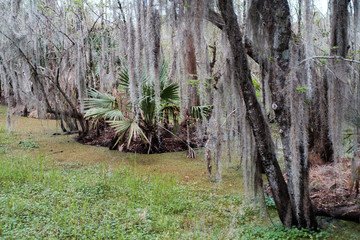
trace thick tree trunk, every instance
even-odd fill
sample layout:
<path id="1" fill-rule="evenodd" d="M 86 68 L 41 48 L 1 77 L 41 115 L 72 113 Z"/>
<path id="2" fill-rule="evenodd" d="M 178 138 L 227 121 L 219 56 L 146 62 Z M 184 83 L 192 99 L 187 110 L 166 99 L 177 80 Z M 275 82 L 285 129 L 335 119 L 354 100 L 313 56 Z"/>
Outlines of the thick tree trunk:
<path id="1" fill-rule="evenodd" d="M 333 149 L 333 153 L 331 161 L 337 162 L 340 157 L 341 157 L 343 140 L 342 137 L 342 124 L 344 117 L 344 108 L 346 108 L 344 99 L 346 98 L 347 94 L 346 90 L 347 86 L 340 79 L 344 79 L 346 83 L 347 76 L 346 63 L 333 60 L 330 62 L 329 67 L 332 71 L 326 71 L 328 83 L 328 106 L 329 116 L 328 121 L 330 133 L 329 133 L 332 143 Z M 348 47 L 348 29 L 349 15 L 348 8 L 349 0 L 332 0 L 331 23 L 331 39 L 330 54 L 340 56 L 344 58 L 347 57 Z"/>
<path id="2" fill-rule="evenodd" d="M 314 92 L 312 102 L 311 120 L 310 151 L 312 159 L 320 158 L 324 162 L 332 162 L 336 160 L 340 157 L 342 141 L 342 122 L 344 115 L 343 111 L 344 107 L 343 98 L 345 93 L 343 83 L 337 78 L 342 78 L 346 77 L 345 68 L 344 63 L 334 61 L 329 64 L 330 71 L 325 69 L 323 82 L 318 82 Z M 331 29 L 331 42 L 330 51 L 331 55 L 336 55 L 346 58 L 348 50 L 348 28 L 349 16 L 348 9 L 349 0 L 332 0 Z"/>
<path id="3" fill-rule="evenodd" d="M 289 6 L 287 0 L 253 0 L 249 10 L 250 22 L 252 29 L 255 29 L 253 33 L 254 44 L 259 50 L 264 44 L 268 46 L 262 57 L 264 62 L 268 62 L 269 85 L 272 93 L 272 107 L 275 113 L 283 146 L 286 173 L 288 182 L 288 189 L 294 212 L 294 219 L 296 226 L 308 228 L 316 228 L 317 224 L 312 208 L 308 192 L 308 164 L 307 147 L 305 144 L 307 137 L 306 133 L 300 134 L 296 134 L 297 130 L 303 124 L 307 124 L 304 119 L 292 119 L 290 101 L 290 97 L 295 89 L 291 88 L 290 75 L 290 42 L 291 36 L 290 13 Z M 292 116 L 296 118 L 301 116 Z"/>
<path id="4" fill-rule="evenodd" d="M 244 98 L 247 111 L 247 117 L 251 126 L 253 133 L 255 137 L 256 145 L 260 154 L 261 160 L 273 194 L 275 203 L 277 207 L 278 213 L 281 220 L 285 226 L 290 227 L 297 224 L 294 217 L 293 205 L 292 207 L 291 204 L 289 193 L 275 154 L 275 147 L 271 137 L 270 129 L 265 117 L 261 109 L 261 106 L 257 99 L 254 87 L 252 81 L 245 51 L 242 40 L 242 36 L 234 10 L 232 0 L 219 0 L 218 3 L 221 14 L 225 24 L 224 31 L 225 31 L 230 44 L 234 63 L 234 74 L 237 81 L 234 87 L 237 91 L 241 91 Z"/>
<path id="5" fill-rule="evenodd" d="M 330 131 L 328 121 L 329 117 L 328 114 L 328 81 L 325 73 L 323 79 L 312 84 L 314 87 L 312 97 L 311 105 L 310 109 L 309 140 L 309 160 L 310 164 L 320 164 L 330 162 L 332 161 L 333 150 L 333 146 L 330 138 L 329 131 Z"/>
<path id="6" fill-rule="evenodd" d="M 191 83 L 186 83 L 187 87 L 187 93 L 188 97 L 187 98 L 186 107 L 185 118 L 190 117 L 191 115 L 191 110 L 193 106 L 200 106 L 200 100 L 198 92 L 198 88 L 196 82 L 198 79 L 196 51 L 194 40 L 194 36 L 191 30 L 185 28 L 184 33 L 184 40 L 186 52 L 185 56 L 186 60 L 186 69 L 190 79 L 195 82 Z M 190 121 L 186 121 L 187 135 L 187 142 L 189 146 L 190 146 Z M 190 19 L 193 17 L 191 12 L 188 12 L 187 15 L 188 18 L 186 23 L 190 26 L 193 24 Z M 195 158 L 193 150 L 189 147 L 189 151 L 188 158 Z"/>
<path id="7" fill-rule="evenodd" d="M 194 38 L 192 32 L 188 30 L 186 30 L 184 36 L 185 34 L 186 42 L 186 68 L 190 78 L 188 79 L 191 79 L 195 81 L 197 80 L 197 74 L 196 55 L 196 51 L 194 43 Z M 200 103 L 200 101 L 198 93 L 198 89 L 196 86 L 196 84 L 192 84 L 188 83 L 188 88 L 189 98 L 188 100 L 187 107 L 190 111 L 192 106 L 198 106 Z"/>

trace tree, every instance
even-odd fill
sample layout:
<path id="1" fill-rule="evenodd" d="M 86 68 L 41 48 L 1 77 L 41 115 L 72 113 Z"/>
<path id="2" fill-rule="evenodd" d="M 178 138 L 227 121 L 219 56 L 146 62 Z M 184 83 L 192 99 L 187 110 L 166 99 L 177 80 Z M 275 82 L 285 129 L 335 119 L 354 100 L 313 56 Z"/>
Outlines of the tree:
<path id="1" fill-rule="evenodd" d="M 288 57 L 285 53 L 289 50 L 287 45 L 290 37 L 289 30 L 289 9 L 286 1 L 259 1 L 257 7 L 263 6 L 264 13 L 260 11 L 265 17 L 270 18 L 268 24 L 267 35 L 270 42 L 270 46 L 275 46 L 271 49 L 277 65 L 272 66 L 280 69 L 274 72 L 273 83 L 273 94 L 277 105 L 276 109 L 278 122 L 284 146 L 287 163 L 286 168 L 288 180 L 288 185 L 284 182 L 275 154 L 275 150 L 268 123 L 262 111 L 256 96 L 250 73 L 242 40 L 242 36 L 233 7 L 232 1 L 228 0 L 219 0 L 218 3 L 221 14 L 225 24 L 224 29 L 230 44 L 233 56 L 235 77 L 238 82 L 237 89 L 241 89 L 247 110 L 247 116 L 249 119 L 264 169 L 273 193 L 279 216 L 284 225 L 289 227 L 295 225 L 299 227 L 316 228 L 317 224 L 312 209 L 308 193 L 307 176 L 306 171 L 308 171 L 306 161 L 307 157 L 304 151 L 304 142 L 297 145 L 300 149 L 293 149 L 293 151 L 300 150 L 300 160 L 305 161 L 301 165 L 302 169 L 299 169 L 300 178 L 296 180 L 303 181 L 296 185 L 291 185 L 294 175 L 291 168 L 290 129 L 290 123 L 289 104 L 281 90 L 285 87 L 287 70 L 289 62 Z M 296 190 L 301 192 L 297 198 L 303 196 L 305 200 L 296 201 L 293 195 Z M 279 8 L 268 7 L 267 6 L 275 6 Z M 274 11 L 265 12 L 270 9 Z"/>
<path id="2" fill-rule="evenodd" d="M 235 88 L 239 91 L 241 91 L 247 108 L 247 116 L 250 120 L 250 124 L 255 137 L 256 144 L 260 153 L 262 162 L 272 190 L 277 208 L 279 212 L 279 216 L 281 220 L 285 225 L 289 226 L 294 225 L 292 208 L 287 187 L 276 158 L 274 145 L 272 140 L 269 126 L 261 109 L 260 103 L 258 102 L 252 82 L 247 60 L 242 40 L 242 36 L 233 7 L 232 0 L 219 0 L 218 3 L 221 14 L 224 21 L 224 29 L 230 44 L 233 56 L 235 79 L 237 80 Z"/>

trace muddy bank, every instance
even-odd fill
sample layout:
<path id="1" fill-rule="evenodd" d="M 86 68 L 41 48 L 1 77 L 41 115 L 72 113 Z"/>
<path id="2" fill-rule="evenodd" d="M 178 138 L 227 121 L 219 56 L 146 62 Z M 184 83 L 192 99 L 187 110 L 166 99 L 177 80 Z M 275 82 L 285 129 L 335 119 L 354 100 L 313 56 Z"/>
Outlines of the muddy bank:
<path id="1" fill-rule="evenodd" d="M 147 154 L 175 152 L 185 151 L 188 150 L 188 145 L 192 148 L 198 148 L 203 147 L 207 139 L 205 138 L 200 138 L 197 136 L 195 126 L 190 131 L 190 143 L 187 144 L 186 127 L 180 126 L 176 129 L 172 126 L 168 126 L 168 129 L 159 129 L 161 141 L 159 145 L 156 135 L 149 139 L 152 144 L 144 143 L 140 137 L 133 139 L 128 148 L 127 143 L 127 136 L 123 137 L 123 141 L 118 142 L 119 135 L 106 123 L 102 120 L 95 128 L 91 129 L 87 135 L 82 137 L 77 137 L 76 140 L 81 143 L 88 145 L 107 147 L 111 150 L 115 150 L 123 152 L 127 152 Z"/>

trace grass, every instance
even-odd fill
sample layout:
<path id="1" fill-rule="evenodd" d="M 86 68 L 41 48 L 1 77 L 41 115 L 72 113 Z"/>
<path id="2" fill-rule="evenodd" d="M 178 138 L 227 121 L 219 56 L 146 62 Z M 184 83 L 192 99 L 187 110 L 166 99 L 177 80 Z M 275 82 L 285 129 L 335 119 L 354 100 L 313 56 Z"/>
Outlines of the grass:
<path id="1" fill-rule="evenodd" d="M 244 200 L 240 190 L 233 188 L 242 180 L 229 175 L 224 177 L 224 184 L 211 187 L 204 183 L 194 184 L 189 181 L 197 181 L 202 178 L 197 168 L 203 169 L 203 162 L 179 158 L 180 154 L 157 155 L 154 159 L 145 159 L 149 156 L 131 155 L 106 151 L 101 148 L 85 146 L 75 143 L 67 136 L 53 137 L 50 131 L 46 136 L 28 132 L 9 135 L 0 122 L 0 239 L 356 239 L 356 230 L 344 230 L 329 224 L 324 231 L 317 234 L 295 229 L 284 229 L 275 217 L 273 225 L 259 216 L 259 209 Z M 26 124 L 35 125 L 32 119 L 19 119 L 18 124 Z M 91 157 L 96 157 L 97 161 L 85 161 Z M 267 205 L 272 206 L 272 199 L 267 199 Z M 119 161 L 119 156 L 130 156 L 130 160 L 122 157 Z M 57 142 L 57 145 L 47 145 L 48 142 Z M 193 172 L 189 171 L 187 165 L 192 165 Z M 174 169 L 178 169 L 176 174 L 172 174 Z M 191 176 L 184 181 L 183 176 Z M 66 155 L 70 150 L 75 153 Z M 225 189 L 231 183 L 232 187 Z M 166 166 L 162 167 L 164 160 Z"/>
<path id="2" fill-rule="evenodd" d="M 266 227 L 254 228 L 258 215 L 257 209 L 245 206 L 241 194 L 218 195 L 207 190 L 196 189 L 178 184 L 175 178 L 144 173 L 127 168 L 110 171 L 105 164 L 89 167 L 77 164 L 71 165 L 61 165 L 40 155 L 36 159 L 25 156 L 2 155 L 0 161 L 0 236 L 4 239 L 179 239 L 227 239 L 231 238 L 256 239 L 260 236 L 264 239 L 280 239 L 273 237 L 284 236 L 310 236 L 307 232 L 296 230 L 286 230 L 279 227 Z M 280 238 L 284 239 L 300 239 L 298 238 Z"/>
<path id="3" fill-rule="evenodd" d="M 299 239 L 298 236 L 311 236 L 307 232 L 296 230 L 284 230 L 280 226 L 270 227 L 253 227 L 260 224 L 257 208 L 247 206 L 240 194 L 232 194 L 220 195 L 205 189 L 196 189 L 189 186 L 179 184 L 178 179 L 164 175 L 145 173 L 130 167 L 111 169 L 105 163 L 92 166 L 85 166 L 80 163 L 59 163 L 40 154 L 36 157 L 25 152 L 17 154 L 8 152 L 0 155 L 0 239 L 7 239 L 228 239 L 232 238 L 241 239 L 257 239 L 260 235 L 264 239 L 279 239 L 278 236 L 292 236 L 296 233 L 297 238 L 281 238 L 285 239 Z M 7 138 L 7 145 L 12 141 Z"/>
<path id="4" fill-rule="evenodd" d="M 204 238 L 208 236 L 219 236 L 223 233 L 222 229 L 231 218 L 231 214 L 225 211 L 229 205 L 236 206 L 241 202 L 240 197 L 221 197 L 204 192 L 177 185 L 175 179 L 164 176 L 149 175 L 136 172 L 128 168 L 111 171 L 104 165 L 99 165 L 94 167 L 70 166 L 61 166 L 41 156 L 35 159 L 25 156 L 21 157 L 3 156 L 0 160 L 1 167 L 0 176 L 1 191 L 0 198 L 0 236 L 5 239 L 23 239 L 27 238 L 48 239 L 63 239 L 67 238 L 80 239 L 173 239 L 177 237 Z M 207 232 L 208 227 L 211 231 Z"/>

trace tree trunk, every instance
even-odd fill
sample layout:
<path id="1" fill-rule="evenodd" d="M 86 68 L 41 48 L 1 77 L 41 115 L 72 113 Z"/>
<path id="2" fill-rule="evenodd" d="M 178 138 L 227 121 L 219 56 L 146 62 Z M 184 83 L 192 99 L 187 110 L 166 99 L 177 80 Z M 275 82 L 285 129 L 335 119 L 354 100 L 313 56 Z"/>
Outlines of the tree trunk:
<path id="1" fill-rule="evenodd" d="M 184 37 L 185 35 L 186 43 L 186 66 L 187 72 L 189 75 L 189 79 L 194 80 L 192 81 L 197 81 L 198 77 L 197 76 L 197 69 L 196 60 L 197 62 L 196 55 L 196 51 L 194 43 L 194 37 L 191 31 L 189 30 L 185 30 Z M 187 107 L 190 111 L 192 106 L 198 106 L 200 105 L 200 101 L 198 93 L 198 88 L 196 87 L 196 83 L 190 84 L 192 83 L 188 83 L 188 92 L 189 96 L 187 104 Z"/>
<path id="2" fill-rule="evenodd" d="M 315 212 L 317 216 L 323 216 L 330 217 L 338 219 L 360 223 L 360 209 L 359 205 L 355 205 L 353 206 L 338 206 L 333 208 L 323 209 L 315 209 Z"/>
<path id="3" fill-rule="evenodd" d="M 342 141 L 342 121 L 344 117 L 344 113 L 343 109 L 345 108 L 343 100 L 346 93 L 344 89 L 347 89 L 341 82 L 339 78 L 346 78 L 345 63 L 333 60 L 328 67 L 324 72 L 324 77 L 323 82 L 318 82 L 313 94 L 311 118 L 310 152 L 313 158 L 320 158 L 324 162 L 334 162 L 340 157 Z M 330 55 L 337 56 L 346 57 L 348 50 L 348 27 L 349 17 L 348 8 L 349 0 L 331 0 L 332 9 L 331 18 L 331 37 Z"/>
<path id="4" fill-rule="evenodd" d="M 185 66 L 186 65 L 187 74 L 189 75 L 188 79 L 192 79 L 193 83 L 186 82 L 187 88 L 187 93 L 186 112 L 187 116 L 184 118 L 191 117 L 191 110 L 193 106 L 200 106 L 200 100 L 198 92 L 198 89 L 196 81 L 198 80 L 196 59 L 196 52 L 194 40 L 194 36 L 191 30 L 185 28 L 184 33 L 184 39 L 186 52 L 185 56 L 186 60 Z M 190 147 L 190 121 L 186 121 L 187 125 L 186 124 L 187 132 L 187 143 Z M 185 15 L 189 18 L 186 21 L 187 24 L 192 25 L 191 20 L 192 14 L 189 9 L 187 9 L 188 13 Z M 193 151 L 189 146 L 189 152 L 188 157 L 193 158 Z"/>
<path id="5" fill-rule="evenodd" d="M 261 106 L 257 99 L 254 87 L 252 81 L 245 51 L 242 40 L 242 36 L 234 10 L 232 0 L 219 0 L 218 3 L 221 14 L 225 24 L 224 30 L 230 43 L 234 64 L 234 74 L 237 81 L 234 87 L 237 91 L 241 91 L 244 98 L 247 111 L 247 117 L 251 126 L 259 153 L 272 191 L 279 216 L 285 226 L 290 227 L 297 224 L 294 217 L 293 205 L 292 207 L 291 204 L 289 193 L 275 154 L 275 147 L 273 143 L 269 126 L 261 109 Z"/>
<path id="6" fill-rule="evenodd" d="M 332 161 L 333 150 L 333 146 L 330 138 L 329 131 L 330 131 L 328 121 L 329 117 L 328 114 L 328 81 L 325 73 L 323 79 L 312 84 L 314 85 L 310 110 L 309 139 L 309 160 L 310 164 L 320 164 L 330 162 Z"/>
<path id="7" fill-rule="evenodd" d="M 264 44 L 268 47 L 263 56 L 263 61 L 268 61 L 269 71 L 269 84 L 272 95 L 272 107 L 274 111 L 278 125 L 283 147 L 286 174 L 288 182 L 287 186 L 295 215 L 294 216 L 295 225 L 299 227 L 310 228 L 316 228 L 317 224 L 312 208 L 309 196 L 308 179 L 308 160 L 307 147 L 305 144 L 307 137 L 307 132 L 302 132 L 302 127 L 306 122 L 305 116 L 303 117 L 292 115 L 292 110 L 296 100 L 303 100 L 300 98 L 290 99 L 289 96 L 296 94 L 296 87 L 289 87 L 295 85 L 294 81 L 299 79 L 296 75 L 294 80 L 290 79 L 290 61 L 292 54 L 290 48 L 291 30 L 289 6 L 287 0 L 253 0 L 249 10 L 250 12 L 250 23 L 253 28 L 260 28 L 261 33 L 254 31 L 255 46 L 256 44 L 259 50 Z M 302 55 L 295 48 L 294 57 Z M 298 103 L 302 106 L 302 101 Z"/>
<path id="8" fill-rule="evenodd" d="M 341 79 L 347 79 L 347 66 L 345 62 L 341 61 L 332 60 L 329 65 L 330 71 L 325 71 L 328 76 L 328 98 L 329 116 L 328 121 L 330 133 L 329 134 L 332 142 L 333 150 L 332 161 L 336 163 L 341 156 L 343 140 L 342 137 L 342 124 L 344 117 L 344 109 L 346 108 L 344 99 L 346 99 L 347 94 L 346 90 L 347 84 L 342 83 Z M 348 8 L 349 0 L 332 0 L 331 31 L 331 39 L 330 54 L 336 56 L 340 56 L 344 58 L 347 56 L 348 48 L 348 27 L 349 17 Z"/>

